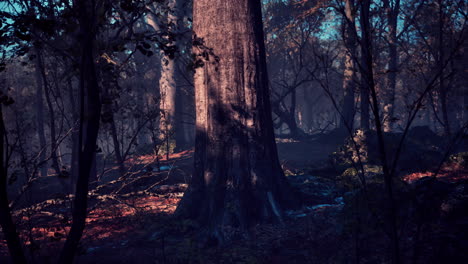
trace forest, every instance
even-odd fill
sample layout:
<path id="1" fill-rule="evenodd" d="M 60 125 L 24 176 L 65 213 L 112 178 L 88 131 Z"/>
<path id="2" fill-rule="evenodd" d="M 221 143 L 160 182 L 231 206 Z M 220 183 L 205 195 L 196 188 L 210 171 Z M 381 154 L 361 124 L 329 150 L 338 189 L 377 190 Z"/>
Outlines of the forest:
<path id="1" fill-rule="evenodd" d="M 301 263 L 336 264 L 459 264 L 468 263 L 468 2 L 464 0 L 31 0 L 0 0 L 0 263 L 24 264 L 121 263 L 202 264 L 233 263 L 264 264 Z"/>

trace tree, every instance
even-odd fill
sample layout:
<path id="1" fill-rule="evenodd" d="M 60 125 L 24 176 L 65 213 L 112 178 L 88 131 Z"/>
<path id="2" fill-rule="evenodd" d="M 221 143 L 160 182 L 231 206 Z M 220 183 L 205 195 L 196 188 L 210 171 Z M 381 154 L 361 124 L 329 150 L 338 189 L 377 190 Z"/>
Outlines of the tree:
<path id="1" fill-rule="evenodd" d="M 397 78 L 397 74 L 399 61 L 399 54 L 397 50 L 398 41 L 397 28 L 398 18 L 400 10 L 400 0 L 390 1 L 391 0 L 386 0 L 383 2 L 387 17 L 388 29 L 387 37 L 388 45 L 388 52 L 389 56 L 388 65 L 388 76 L 387 80 L 388 84 L 387 90 L 389 94 L 388 99 L 387 105 L 385 106 L 387 114 L 384 125 L 385 125 L 385 130 L 389 131 L 392 130 L 392 124 L 394 120 L 395 98 Z"/>
<path id="2" fill-rule="evenodd" d="M 373 78 L 373 74 L 371 70 L 372 63 L 372 59 L 369 57 L 373 55 L 370 49 L 371 41 L 370 41 L 372 33 L 370 27 L 370 1 L 362 1 L 361 6 L 360 23 L 362 28 L 361 32 L 362 36 L 361 43 L 361 62 L 360 68 L 361 74 L 360 107 L 361 113 L 360 128 L 366 131 L 370 129 L 369 98 L 370 85 L 369 78 Z M 368 60 L 370 60 L 371 62 L 369 65 Z M 366 38 L 370 40 L 366 42 Z M 376 108 L 375 111 L 379 111 Z"/>
<path id="3" fill-rule="evenodd" d="M 354 0 L 347 0 L 345 3 L 345 20 L 343 24 L 343 36 L 346 49 L 345 62 L 345 67 L 343 75 L 343 84 L 344 96 L 342 110 L 342 119 L 341 123 L 342 129 L 348 129 L 352 131 L 354 123 L 355 109 L 354 110 L 355 100 L 354 96 L 356 83 L 356 72 L 355 61 L 356 55 L 357 39 L 355 25 L 355 7 Z"/>
<path id="4" fill-rule="evenodd" d="M 7 184 L 8 166 L 6 162 L 7 157 L 5 147 L 6 130 L 3 118 L 3 113 L 2 109 L 3 105 L 8 105 L 12 103 L 12 99 L 5 95 L 0 90 L 0 225 L 2 228 L 13 262 L 19 264 L 26 263 L 26 258 L 20 242 L 20 240 L 16 230 L 16 226 L 13 221 L 8 201 Z"/>
<path id="5" fill-rule="evenodd" d="M 40 49 L 36 49 L 36 57 L 37 55 L 36 64 L 36 115 L 37 131 L 39 139 L 40 147 L 40 158 L 41 162 L 46 161 L 46 143 L 44 123 L 44 114 L 43 97 L 42 93 L 43 89 L 42 84 L 42 77 L 39 65 L 39 57 L 40 55 L 38 51 Z M 47 167 L 45 164 L 41 166 L 41 176 L 46 178 L 47 174 Z"/>
<path id="6" fill-rule="evenodd" d="M 281 221 L 283 209 L 294 205 L 295 200 L 280 166 L 274 137 L 267 75 L 260 0 L 240 0 L 224 1 L 196 0 L 193 7 L 194 51 L 197 57 L 195 79 L 196 121 L 195 163 L 192 181 L 175 214 L 197 220 L 204 226 L 208 236 L 219 242 L 223 242 L 223 235 L 220 228 L 223 224 L 236 224 L 246 229 L 259 222 L 274 220 Z"/>
<path id="7" fill-rule="evenodd" d="M 161 139 L 166 142 L 166 154 L 169 155 L 169 142 L 172 137 L 178 150 L 183 149 L 191 145 L 191 137 L 188 130 L 190 130 L 184 123 L 184 112 L 187 108 L 185 95 L 182 86 L 182 57 L 183 42 L 184 34 L 183 35 L 185 11 L 189 1 L 183 0 L 170 0 L 166 10 L 160 11 L 165 14 L 162 18 L 158 19 L 156 12 L 150 11 L 147 17 L 147 23 L 157 32 L 163 35 L 162 42 L 160 43 L 161 73 L 159 84 L 160 98 L 160 107 L 161 111 L 160 122 Z"/>
<path id="8" fill-rule="evenodd" d="M 52 167 L 55 171 L 58 176 L 61 173 L 57 151 L 58 146 L 56 146 L 57 142 L 56 141 L 55 114 L 52 103 L 51 98 L 50 92 L 51 88 L 47 78 L 44 62 L 42 55 L 41 49 L 36 44 L 35 48 L 36 52 L 36 71 L 39 71 L 39 77 L 38 81 L 42 81 L 49 114 L 50 143 L 50 154 L 52 162 Z M 40 139 L 41 145 L 43 141 L 42 136 L 44 133 L 43 124 L 39 124 L 40 135 Z M 43 110 L 39 111 L 41 107 L 42 102 L 38 102 L 38 116 L 43 115 Z M 42 95 L 38 95 L 38 100 L 42 100 Z M 43 120 L 43 117 L 38 117 L 38 124 L 40 119 Z M 39 91 L 43 89 L 39 88 L 36 90 Z M 45 152 L 44 148 L 41 152 Z"/>
<path id="9" fill-rule="evenodd" d="M 288 137 L 295 138 L 307 138 L 306 128 L 310 123 L 307 117 L 313 111 L 315 116 L 321 113 L 314 112 L 310 105 L 310 100 L 304 96 L 314 88 L 312 74 L 308 71 L 315 66 L 312 56 L 315 51 L 313 47 L 321 30 L 320 25 L 325 16 L 321 9 L 320 1 L 304 1 L 300 4 L 295 1 L 267 1 L 264 5 L 264 18 L 267 52 L 267 60 L 271 94 L 271 105 L 273 113 L 274 126 L 281 137 L 284 130 L 289 131 Z"/>
<path id="10" fill-rule="evenodd" d="M 85 222 L 87 214 L 87 197 L 92 166 L 95 161 L 96 144 L 99 128 L 101 112 L 101 106 L 100 95 L 96 73 L 93 54 L 94 40 L 96 29 L 96 10 L 93 1 L 82 0 L 77 2 L 78 6 L 79 16 L 81 53 L 80 68 L 80 122 L 79 129 L 78 176 L 72 214 L 73 220 L 71 228 L 59 257 L 59 263 L 72 263 L 85 226 Z"/>
<path id="11" fill-rule="evenodd" d="M 377 137 L 379 154 L 382 167 L 384 181 L 389 203 L 389 222 L 390 230 L 389 234 L 391 241 L 392 263 L 396 264 L 400 262 L 400 258 L 397 223 L 396 216 L 396 206 L 394 198 L 393 181 L 392 173 L 389 166 L 387 157 L 388 155 L 383 134 L 383 125 L 381 121 L 379 110 L 379 104 L 374 77 L 372 46 L 370 6 L 371 6 L 372 0 L 365 0 L 360 2 L 360 17 L 362 29 L 361 52 L 361 78 L 364 86 L 360 89 L 366 90 L 366 95 L 371 97 L 370 102 L 368 98 L 361 98 L 361 108 L 364 104 L 362 102 L 363 100 L 367 101 L 367 116 L 369 115 L 368 108 L 370 103 L 372 103 L 372 110 Z M 369 118 L 366 120 L 361 120 L 362 129 L 367 130 L 369 129 Z M 362 91 L 361 96 L 364 94 Z"/>

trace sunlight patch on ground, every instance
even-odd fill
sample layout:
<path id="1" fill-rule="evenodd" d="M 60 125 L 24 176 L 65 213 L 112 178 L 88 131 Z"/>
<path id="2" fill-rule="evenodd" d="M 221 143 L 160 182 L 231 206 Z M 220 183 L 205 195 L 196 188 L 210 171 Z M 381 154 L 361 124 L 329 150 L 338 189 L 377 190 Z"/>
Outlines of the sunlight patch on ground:
<path id="1" fill-rule="evenodd" d="M 139 221 L 139 218 L 152 217 L 156 214 L 160 213 L 173 214 L 181 197 L 174 194 L 170 194 L 165 196 L 153 196 L 121 197 L 113 199 L 108 199 L 98 203 L 96 207 L 90 209 L 86 222 L 87 224 L 83 236 L 83 242 L 90 241 L 97 241 L 102 239 L 120 237 L 124 236 L 130 232 L 134 232 L 137 227 L 134 223 Z M 16 215 L 21 219 L 17 230 L 21 230 L 20 236 L 25 245 L 31 248 L 36 247 L 43 254 L 50 254 L 49 249 L 56 248 L 60 248 L 66 237 L 70 229 L 70 222 L 64 220 L 64 215 L 59 213 L 69 209 L 63 208 L 65 204 L 55 204 L 48 208 L 31 208 L 27 215 Z M 6 241 L 0 238 L 0 255 L 8 255 Z M 28 229 L 28 223 L 34 223 L 35 226 Z"/>
<path id="2" fill-rule="evenodd" d="M 409 183 L 412 183 L 422 178 L 427 177 L 432 177 L 436 176 L 436 177 L 437 179 L 449 182 L 457 182 L 463 180 L 467 180 L 468 178 L 468 171 L 464 170 L 456 171 L 451 171 L 441 170 L 437 175 L 433 172 L 418 172 L 409 174 L 403 177 L 403 180 Z"/>
<path id="3" fill-rule="evenodd" d="M 150 155 L 143 155 L 132 158 L 127 160 L 128 163 L 133 164 L 148 164 L 153 163 L 157 161 L 157 157 L 153 154 L 148 154 Z M 191 156 L 193 154 L 194 150 L 188 150 L 180 152 L 169 154 L 169 160 L 187 158 Z M 160 155 L 159 160 L 160 161 L 162 162 L 167 161 L 166 156 L 167 155 Z"/>

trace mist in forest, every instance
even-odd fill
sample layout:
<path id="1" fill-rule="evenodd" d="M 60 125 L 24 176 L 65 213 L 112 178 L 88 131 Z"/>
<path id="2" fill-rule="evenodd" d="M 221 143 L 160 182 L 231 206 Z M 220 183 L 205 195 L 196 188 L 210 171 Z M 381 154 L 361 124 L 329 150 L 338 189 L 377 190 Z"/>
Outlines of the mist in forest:
<path id="1" fill-rule="evenodd" d="M 395 263 L 468 263 L 468 54 L 467 1 L 461 0 L 110 0 L 0 0 L 0 263 L 269 263 Z"/>

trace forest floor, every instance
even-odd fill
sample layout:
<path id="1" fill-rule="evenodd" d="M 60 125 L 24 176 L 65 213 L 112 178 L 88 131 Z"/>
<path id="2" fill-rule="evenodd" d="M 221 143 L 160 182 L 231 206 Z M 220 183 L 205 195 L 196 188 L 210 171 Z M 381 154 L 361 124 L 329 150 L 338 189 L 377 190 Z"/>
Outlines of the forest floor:
<path id="1" fill-rule="evenodd" d="M 171 216 L 187 187 L 193 164 L 193 150 L 172 154 L 169 160 L 162 159 L 158 165 L 151 155 L 138 157 L 127 162 L 131 173 L 125 177 L 119 177 L 117 172 L 105 174 L 98 182 L 93 183 L 89 201 L 89 215 L 76 263 L 352 263 L 388 263 L 388 241 L 386 224 L 382 222 L 386 214 L 385 203 L 379 183 L 371 182 L 364 196 L 362 189 L 353 187 L 352 181 L 343 179 L 334 169 L 322 169 L 331 167 L 330 155 L 341 147 L 337 141 L 320 140 L 279 140 L 278 145 L 279 156 L 283 168 L 290 181 L 302 194 L 304 206 L 299 210 L 286 212 L 287 217 L 283 224 L 265 224 L 254 227 L 249 238 L 245 238 L 240 230 L 229 226 L 224 230 L 228 243 L 217 247 L 209 247 L 198 243 L 196 224 L 186 220 L 177 220 Z M 430 252 L 436 248 L 448 263 L 460 263 L 467 255 L 458 251 L 468 248 L 468 217 L 465 210 L 468 205 L 468 171 L 466 166 L 445 166 L 435 178 L 433 174 L 422 171 L 409 173 L 401 177 L 405 186 L 396 190 L 400 207 L 399 215 L 402 255 L 412 263 L 437 263 L 437 258 L 429 262 Z M 32 263 L 54 263 L 69 229 L 71 196 L 64 196 L 50 199 L 16 210 L 14 214 L 22 240 L 26 243 Z M 0 263 L 9 263 L 5 242 L 0 233 Z M 362 198 L 376 193 L 376 199 Z"/>

